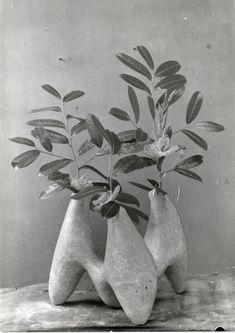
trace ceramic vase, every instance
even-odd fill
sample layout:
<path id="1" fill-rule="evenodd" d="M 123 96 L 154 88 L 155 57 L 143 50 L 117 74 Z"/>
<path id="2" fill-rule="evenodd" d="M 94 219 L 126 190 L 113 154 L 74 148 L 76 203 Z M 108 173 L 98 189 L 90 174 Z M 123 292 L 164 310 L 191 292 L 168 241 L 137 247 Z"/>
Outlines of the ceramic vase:
<path id="1" fill-rule="evenodd" d="M 175 207 L 167 195 L 159 194 L 155 189 L 149 192 L 150 206 L 150 214 L 149 221 L 145 236 L 144 238 L 145 242 L 153 256 L 158 270 L 158 277 L 161 277 L 165 273 L 166 277 L 167 277 L 176 293 L 181 293 L 185 290 L 187 274 L 187 254 L 185 238 L 179 215 Z"/>
<path id="2" fill-rule="evenodd" d="M 79 200 L 75 200 L 71 199 L 62 226 L 55 250 L 49 278 L 49 295 L 52 303 L 57 305 L 65 303 L 76 287 L 84 272 L 87 271 L 100 297 L 105 304 L 112 307 L 122 307 L 130 321 L 137 325 L 144 324 L 150 316 L 157 292 L 157 279 L 158 277 L 157 268 L 153 257 L 140 234 L 122 206 L 117 215 L 108 220 L 108 232 L 105 256 L 104 260 L 98 257 L 94 233 L 91 227 L 88 203 L 87 199 Z"/>
<path id="3" fill-rule="evenodd" d="M 70 199 L 59 236 L 55 250 L 49 277 L 49 296 L 52 303 L 57 305 L 65 303 L 76 287 L 86 269 L 87 270 L 92 280 L 99 295 L 105 304 L 114 307 L 120 307 L 119 303 L 111 288 L 104 277 L 103 260 L 97 256 L 95 237 L 90 222 L 89 203 L 88 199 L 76 200 Z"/>
<path id="4" fill-rule="evenodd" d="M 142 237 L 129 217 L 124 209 L 121 207 L 117 215 L 108 220 L 108 232 L 104 268 L 106 277 L 124 311 L 131 322 L 137 325 L 143 324 L 149 319 L 156 296 L 157 288 L 157 269 L 153 257 L 144 242 Z"/>

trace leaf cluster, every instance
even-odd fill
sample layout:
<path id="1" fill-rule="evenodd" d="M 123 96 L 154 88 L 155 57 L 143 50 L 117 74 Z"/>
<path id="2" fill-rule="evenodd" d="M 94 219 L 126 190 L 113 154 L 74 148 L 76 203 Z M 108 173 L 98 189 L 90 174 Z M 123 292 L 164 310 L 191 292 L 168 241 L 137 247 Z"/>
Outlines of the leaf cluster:
<path id="1" fill-rule="evenodd" d="M 223 126 L 217 123 L 210 121 L 204 121 L 194 122 L 202 108 L 203 96 L 201 92 L 197 91 L 192 94 L 187 106 L 185 120 L 187 127 L 174 132 L 172 128 L 172 124 L 168 126 L 167 119 L 168 113 L 173 104 L 179 100 L 184 93 L 187 81 L 186 77 L 180 73 L 181 67 L 180 63 L 175 60 L 168 60 L 155 67 L 154 61 L 149 51 L 145 46 L 138 46 L 134 49 L 140 56 L 145 63 L 144 63 L 133 57 L 123 53 L 118 53 L 116 56 L 120 62 L 142 77 L 135 76 L 128 74 L 121 74 L 120 76 L 128 85 L 128 97 L 134 113 L 136 125 L 138 123 L 141 115 L 138 99 L 134 89 L 135 88 L 142 91 L 147 94 L 147 104 L 154 125 L 155 135 L 155 139 L 152 139 L 144 130 L 140 129 L 145 135 L 143 149 L 148 138 L 152 142 L 160 142 L 164 137 L 171 139 L 173 134 L 180 132 L 204 150 L 208 150 L 208 144 L 203 138 L 189 128 L 191 127 L 210 132 L 220 132 L 224 130 Z M 161 175 L 165 172 L 162 172 L 162 164 L 168 154 L 167 149 L 163 147 L 156 151 L 157 158 L 153 158 L 143 156 L 131 155 L 121 158 L 114 166 L 114 174 L 127 173 L 157 164 L 157 168 Z M 198 154 L 177 164 L 173 169 L 166 171 L 166 173 L 174 171 L 182 175 L 202 182 L 201 177 L 191 171 L 188 163 L 191 159 L 199 161 Z M 129 121 L 135 123 L 131 119 L 129 112 L 115 107 L 110 109 L 110 114 L 123 121 Z M 186 148 L 178 145 L 178 150 L 173 145 L 172 150 L 169 146 L 169 153 L 172 151 L 179 151 L 181 155 Z M 160 97 L 155 97 L 159 89 L 164 90 Z M 143 151 L 144 149 L 137 151 L 132 151 L 132 153 Z M 203 163 L 201 158 L 200 163 Z M 161 189 L 161 182 L 159 186 Z"/>
<path id="2" fill-rule="evenodd" d="M 47 199 L 66 189 L 72 191 L 72 199 L 79 200 L 90 197 L 90 209 L 100 213 L 102 217 L 111 218 L 118 214 L 120 207 L 124 207 L 127 213 L 133 222 L 138 222 L 140 217 L 146 220 L 149 218 L 139 208 L 139 203 L 136 197 L 129 193 L 123 191 L 120 184 L 116 178 L 121 174 L 129 174 L 134 171 L 154 166 L 158 173 L 158 180 L 146 178 L 150 186 L 131 181 L 129 183 L 141 189 L 149 191 L 153 188 L 161 195 L 167 194 L 162 188 L 161 176 L 173 171 L 183 176 L 202 182 L 202 178 L 192 170 L 203 163 L 203 156 L 198 154 L 190 156 L 176 164 L 172 169 L 162 171 L 163 163 L 169 154 L 177 152 L 181 153 L 187 148 L 180 145 L 171 143 L 176 133 L 181 133 L 205 151 L 209 148 L 204 138 L 190 129 L 192 128 L 209 132 L 220 132 L 224 130 L 223 125 L 210 121 L 195 121 L 202 107 L 203 96 L 200 91 L 194 92 L 187 104 L 185 118 L 186 127 L 175 132 L 172 124 L 168 124 L 168 114 L 173 108 L 176 102 L 183 96 L 187 82 L 186 77 L 180 73 L 182 68 L 179 62 L 175 60 L 168 60 L 156 66 L 151 54 L 145 46 L 139 45 L 134 49 L 139 59 L 123 53 L 118 53 L 116 56 L 119 61 L 136 74 L 123 73 L 119 76 L 127 85 L 127 94 L 129 102 L 129 110 L 124 110 L 114 106 L 109 110 L 109 114 L 118 120 L 128 122 L 133 128 L 117 133 L 105 127 L 96 114 L 90 113 L 85 118 L 65 112 L 65 106 L 70 102 L 82 97 L 85 93 L 80 90 L 74 90 L 63 96 L 53 87 L 48 84 L 42 86 L 43 90 L 50 94 L 57 101 L 51 106 L 42 107 L 29 111 L 31 115 L 49 112 L 55 115 L 58 119 L 54 117 L 37 118 L 29 120 L 27 124 L 32 127 L 31 138 L 19 137 L 10 138 L 11 142 L 29 146 L 29 150 L 15 157 L 11 163 L 14 169 L 24 168 L 32 164 L 42 154 L 46 154 L 54 159 L 39 168 L 38 175 L 48 177 L 48 181 L 52 182 L 40 195 L 40 199 Z M 95 167 L 87 163 L 78 167 L 77 159 L 95 149 L 94 155 L 90 160 L 102 156 L 109 156 L 109 175 L 107 176 Z M 141 116 L 150 116 L 154 131 L 154 139 L 140 124 Z M 54 154 L 54 146 L 58 144 L 67 145 L 71 152 L 71 158 Z M 85 169 L 95 173 L 104 180 L 102 182 L 85 179 L 79 172 Z M 71 174 L 59 171 L 72 163 L 75 164 L 78 175 L 75 182 Z M 76 149 L 73 141 L 75 137 L 85 131 L 89 135 Z M 146 103 L 147 115 L 145 109 L 141 110 L 138 94 L 140 92 Z M 146 156 L 146 147 L 151 147 L 155 156 Z M 113 156 L 118 157 L 113 165 Z"/>

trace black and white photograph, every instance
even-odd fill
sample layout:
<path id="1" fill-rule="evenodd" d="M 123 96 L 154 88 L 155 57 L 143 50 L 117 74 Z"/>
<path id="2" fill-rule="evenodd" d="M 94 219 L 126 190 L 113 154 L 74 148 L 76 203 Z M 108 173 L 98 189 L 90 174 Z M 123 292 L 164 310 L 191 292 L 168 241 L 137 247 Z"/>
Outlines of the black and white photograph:
<path id="1" fill-rule="evenodd" d="M 235 87 L 234 83 L 235 53 L 235 0 L 0 0 L 0 140 L 1 147 L 0 170 L 1 185 L 0 206 L 0 332 L 80 332 L 235 331 Z"/>

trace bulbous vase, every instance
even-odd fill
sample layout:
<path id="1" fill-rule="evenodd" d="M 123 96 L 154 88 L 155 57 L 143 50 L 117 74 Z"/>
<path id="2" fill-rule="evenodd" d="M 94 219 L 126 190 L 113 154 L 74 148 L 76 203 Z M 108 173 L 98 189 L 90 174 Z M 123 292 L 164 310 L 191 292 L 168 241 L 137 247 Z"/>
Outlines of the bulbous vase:
<path id="1" fill-rule="evenodd" d="M 185 239 L 179 215 L 175 207 L 166 194 L 157 193 L 156 189 L 149 192 L 150 206 L 151 208 L 148 226 L 144 238 L 145 242 L 153 256 L 158 270 L 158 278 L 165 274 L 176 293 L 181 293 L 185 290 L 187 274 L 187 252 Z"/>
<path id="2" fill-rule="evenodd" d="M 104 267 L 105 275 L 125 313 L 132 323 L 138 325 L 143 324 L 149 319 L 156 296 L 157 288 L 157 269 L 153 257 L 144 242 L 143 238 L 139 233 L 132 221 L 131 221 L 124 208 L 120 207 L 118 214 L 112 218 L 108 219 L 108 232 Z"/>

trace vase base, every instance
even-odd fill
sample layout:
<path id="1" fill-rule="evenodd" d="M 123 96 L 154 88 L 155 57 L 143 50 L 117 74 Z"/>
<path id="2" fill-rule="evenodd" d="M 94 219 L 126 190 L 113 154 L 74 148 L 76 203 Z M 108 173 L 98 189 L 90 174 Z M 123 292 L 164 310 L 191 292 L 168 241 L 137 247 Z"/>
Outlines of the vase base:
<path id="1" fill-rule="evenodd" d="M 180 259 L 171 265 L 167 267 L 167 269 L 165 271 L 165 275 L 169 281 L 173 289 L 177 294 L 181 294 L 185 291 L 187 278 L 187 269 L 186 260 L 187 259 L 184 258 Z"/>

